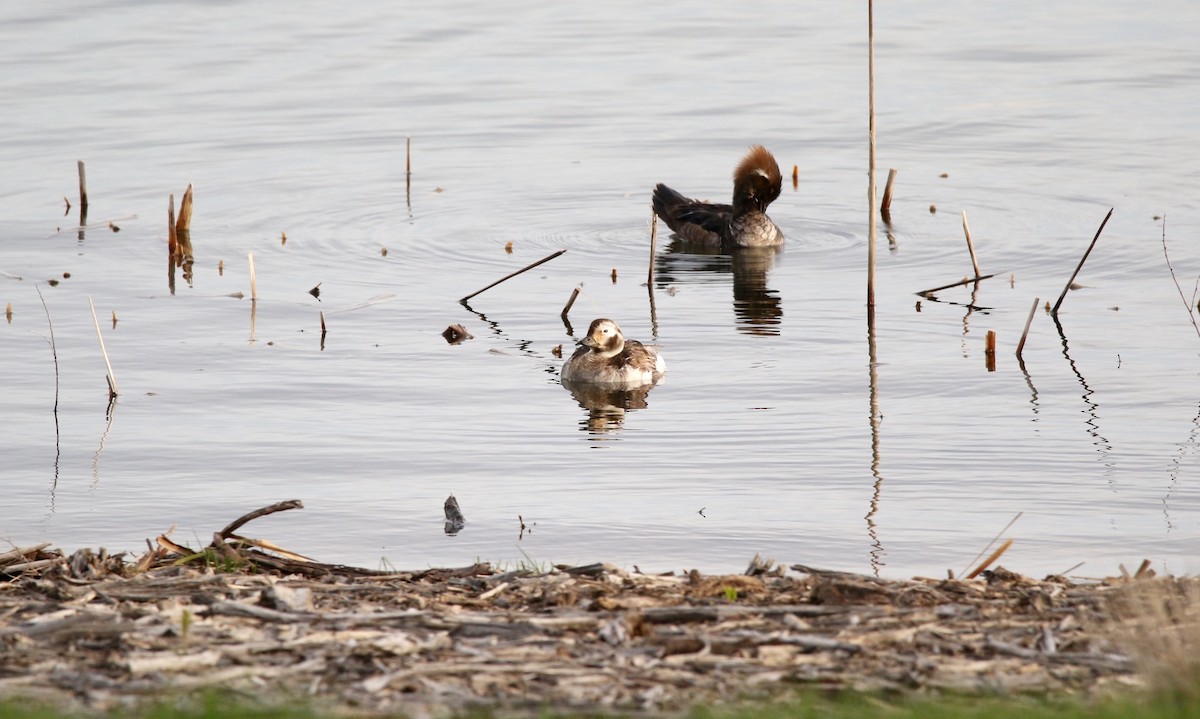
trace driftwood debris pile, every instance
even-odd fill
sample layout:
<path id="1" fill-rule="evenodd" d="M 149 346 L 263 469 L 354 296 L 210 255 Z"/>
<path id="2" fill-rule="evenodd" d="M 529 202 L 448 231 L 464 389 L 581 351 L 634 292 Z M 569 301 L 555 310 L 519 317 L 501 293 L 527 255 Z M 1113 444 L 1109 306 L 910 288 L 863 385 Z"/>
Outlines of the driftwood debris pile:
<path id="1" fill-rule="evenodd" d="M 306 696 L 353 711 L 443 712 L 472 706 L 660 710 L 798 687 L 1009 692 L 1090 692 L 1106 684 L 1135 682 L 1131 660 L 1111 645 L 1105 619 L 1108 601 L 1135 584 L 1168 580 L 1149 579 L 1077 584 L 1058 577 L 1039 581 L 998 569 L 977 580 L 884 580 L 797 565 L 786 570 L 755 562 L 747 575 L 644 575 L 605 564 L 500 572 L 486 565 L 388 574 L 310 562 L 304 575 L 256 561 L 260 549 L 243 550 L 241 564 L 217 555 L 184 564 L 157 549 L 139 563 L 84 549 L 69 555 L 41 546 L 0 555 L 0 697 L 31 696 L 104 708 L 140 697 L 206 687 L 245 688 L 256 695 Z"/>

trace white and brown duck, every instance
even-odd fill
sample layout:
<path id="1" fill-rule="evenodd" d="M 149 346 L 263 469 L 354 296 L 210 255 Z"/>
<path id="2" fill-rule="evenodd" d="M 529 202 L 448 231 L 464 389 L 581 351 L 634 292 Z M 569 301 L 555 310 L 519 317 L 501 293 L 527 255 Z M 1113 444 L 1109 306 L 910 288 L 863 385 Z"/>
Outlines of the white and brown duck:
<path id="1" fill-rule="evenodd" d="M 625 338 L 619 326 L 612 319 L 600 318 L 592 322 L 580 346 L 564 364 L 560 376 L 564 382 L 635 386 L 657 381 L 666 370 L 666 361 L 656 350 L 637 341 Z"/>
<path id="2" fill-rule="evenodd" d="M 783 245 L 784 234 L 766 214 L 766 209 L 781 193 L 782 177 L 778 164 L 772 154 L 761 145 L 754 145 L 735 168 L 732 204 L 715 204 L 689 198 L 661 183 L 656 186 L 653 195 L 653 209 L 679 237 L 685 240 L 721 247 L 727 250 L 738 247 L 769 247 Z"/>

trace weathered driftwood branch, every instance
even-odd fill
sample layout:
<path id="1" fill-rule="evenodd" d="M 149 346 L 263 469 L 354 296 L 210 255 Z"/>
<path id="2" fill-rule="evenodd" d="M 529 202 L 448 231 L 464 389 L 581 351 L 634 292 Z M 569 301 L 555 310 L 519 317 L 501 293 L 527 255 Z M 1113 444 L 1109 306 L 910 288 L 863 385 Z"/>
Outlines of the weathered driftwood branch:
<path id="1" fill-rule="evenodd" d="M 302 501 L 298 499 L 294 499 L 281 502 L 258 509 L 248 513 L 240 517 L 232 522 L 223 529 L 217 535 L 223 538 L 229 538 L 239 528 L 249 522 L 260 517 L 282 511 L 294 509 L 302 509 L 303 505 Z"/>
<path id="2" fill-rule="evenodd" d="M 459 303 L 465 303 L 470 299 L 497 285 L 559 256 L 568 250 L 562 249 L 548 256 L 526 266 L 490 284 L 483 288 L 460 299 Z"/>

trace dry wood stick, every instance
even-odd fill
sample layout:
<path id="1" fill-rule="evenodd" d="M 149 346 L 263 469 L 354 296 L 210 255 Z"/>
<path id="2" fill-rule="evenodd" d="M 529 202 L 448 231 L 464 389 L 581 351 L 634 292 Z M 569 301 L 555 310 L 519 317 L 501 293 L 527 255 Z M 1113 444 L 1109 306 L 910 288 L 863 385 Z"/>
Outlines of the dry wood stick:
<path id="1" fill-rule="evenodd" d="M 994 277 L 996 273 L 964 279 L 953 283 L 915 293 L 920 296 L 927 296 L 931 294 L 942 290 L 964 285 Z"/>
<path id="2" fill-rule="evenodd" d="M 965 579 L 973 579 L 985 570 L 1001 556 L 1013 543 L 1013 539 L 1008 539 L 993 553 L 966 576 Z"/>
<path id="3" fill-rule="evenodd" d="M 251 292 L 252 302 L 256 302 L 257 297 L 256 292 L 256 283 L 254 266 L 253 253 L 248 253 L 249 270 L 251 287 Z"/>
<path id="4" fill-rule="evenodd" d="M 560 314 L 562 318 L 566 319 L 570 311 L 580 292 L 580 290 L 577 286 L 573 291 L 568 301 Z"/>
<path id="5" fill-rule="evenodd" d="M 1064 300 L 1066 295 L 1089 255 L 1095 245 L 1107 222 L 1112 215 L 1114 208 L 1111 208 L 1100 225 L 1092 241 L 1079 262 L 1051 311 L 1052 315 L 1056 316 L 1059 308 Z"/>
<path id="6" fill-rule="evenodd" d="M 228 538 L 239 528 L 249 522 L 257 518 L 281 511 L 303 508 L 302 500 L 295 499 L 281 502 L 258 509 L 244 515 L 235 520 L 218 533 L 216 535 L 224 538 Z"/>
<path id="7" fill-rule="evenodd" d="M 107 369 L 107 373 L 106 377 L 110 392 L 110 399 L 115 398 L 118 394 L 118 389 L 116 380 L 106 351 L 97 317 L 91 295 L 88 296 L 89 304 L 93 318 L 96 331 L 105 364 Z"/>
<path id="8" fill-rule="evenodd" d="M 973 562 L 979 559 L 999 538 L 1007 530 L 1023 515 L 1023 511 L 1017 513 L 997 534 L 972 561 Z M 966 569 L 965 568 L 960 574 L 965 573 Z"/>
<path id="9" fill-rule="evenodd" d="M 657 214 L 652 210 L 651 242 L 650 251 L 650 259 L 647 284 L 652 286 L 654 278 L 654 264 L 656 252 L 656 244 L 657 224 L 658 218 Z"/>
<path id="10" fill-rule="evenodd" d="M 868 193 L 869 215 L 867 284 L 867 300 L 869 319 L 873 319 L 873 310 L 875 302 L 875 264 L 877 231 L 876 224 L 876 187 L 875 176 L 876 152 L 874 66 L 873 0 L 868 0 L 869 112 L 869 184 Z"/>
<path id="11" fill-rule="evenodd" d="M 964 232 L 974 272 L 976 278 L 979 278 L 981 274 L 967 220 L 965 209 L 962 213 L 962 219 Z"/>
<path id="12" fill-rule="evenodd" d="M 880 207 L 881 214 L 886 215 L 890 213 L 890 206 L 893 194 L 893 186 L 897 173 L 897 169 L 891 168 L 889 173 Z"/>
<path id="13" fill-rule="evenodd" d="M 566 252 L 566 249 L 561 249 L 542 259 L 528 265 L 490 284 L 483 288 L 460 299 L 459 302 L 463 303 L 481 293 L 503 282 L 557 257 Z"/>
<path id="14" fill-rule="evenodd" d="M 1031 325 L 1033 319 L 1041 298 L 1035 297 L 1029 313 L 1019 342 L 1016 351 L 1016 355 L 1020 360 Z"/>
<path id="15" fill-rule="evenodd" d="M 80 201 L 81 217 L 86 217 L 88 205 L 88 198 L 86 182 L 85 166 L 83 161 L 77 161 L 78 174 L 79 178 Z"/>

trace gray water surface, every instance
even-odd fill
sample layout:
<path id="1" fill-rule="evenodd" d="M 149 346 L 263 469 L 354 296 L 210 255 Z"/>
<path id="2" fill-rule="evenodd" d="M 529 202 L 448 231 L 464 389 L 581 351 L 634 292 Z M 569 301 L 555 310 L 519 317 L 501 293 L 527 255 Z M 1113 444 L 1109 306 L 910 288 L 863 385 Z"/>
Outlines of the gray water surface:
<path id="1" fill-rule="evenodd" d="M 1200 570 L 1200 340 L 1163 259 L 1163 214 L 1171 261 L 1189 298 L 1200 270 L 1198 7 L 1195 3 L 1018 2 L 986 7 L 901 0 L 876 8 L 876 95 L 880 178 L 900 170 L 890 225 L 880 225 L 873 393 L 866 318 L 867 61 L 865 4 L 767 3 L 750 16 L 737 6 L 482 4 L 397 8 L 392 3 L 302 4 L 284 13 L 256 2 L 151 4 L 119 0 L 68 8 L 32 4 L 0 10 L 0 303 L 14 307 L 1 326 L 0 539 L 136 551 L 174 525 L 176 541 L 199 545 L 240 513 L 283 499 L 302 498 L 306 509 L 259 519 L 243 530 L 321 560 L 408 568 L 476 562 L 610 562 L 646 570 L 740 571 L 752 556 L 893 576 L 960 571 L 1020 511 L 1004 566 L 1033 575 L 1069 569 L 1097 577 L 1150 558 L 1161 572 Z M 789 238 L 781 255 L 710 255 L 678 244 L 660 224 L 653 287 L 647 289 L 651 187 L 662 181 L 689 195 L 727 202 L 732 167 L 753 143 L 771 148 L 789 179 L 770 213 Z M 575 286 L 583 289 L 569 316 L 575 338 L 599 315 L 617 319 L 629 336 L 659 344 L 671 364 L 667 378 L 623 411 L 588 408 L 558 383 L 554 347 L 574 344 L 559 314 Z M 168 275 L 165 210 L 194 182 L 193 273 Z M 1053 303 L 1109 208 L 1115 211 L 1055 322 L 1038 310 L 1020 368 L 1013 353 L 1034 297 Z M 971 273 L 960 212 L 966 211 L 986 281 L 923 299 L 914 294 Z M 111 410 L 87 297 L 93 297 L 121 394 Z M 564 255 L 459 305 L 458 298 L 561 248 Z M 453 492 L 469 522 L 456 537 L 442 533 L 442 501 Z M 79 225 L 75 161 L 86 160 L 91 199 L 86 228 Z M 439 334 L 449 323 L 463 323 L 475 338 L 452 347 Z M 986 331 L 999 335 L 995 372 L 985 369 Z M 251 303 L 247 254 L 254 253 L 258 302 Z M 405 186 L 405 138 L 412 138 L 412 187 Z"/>

